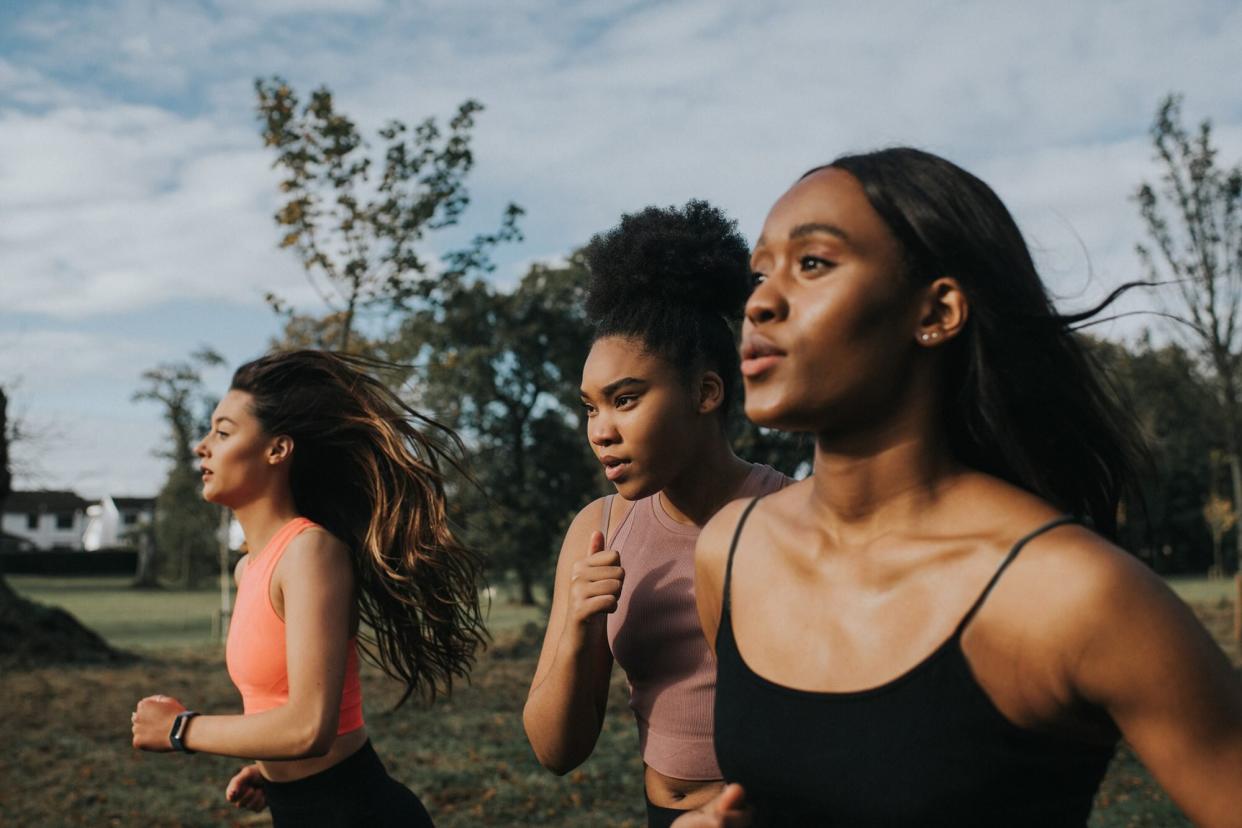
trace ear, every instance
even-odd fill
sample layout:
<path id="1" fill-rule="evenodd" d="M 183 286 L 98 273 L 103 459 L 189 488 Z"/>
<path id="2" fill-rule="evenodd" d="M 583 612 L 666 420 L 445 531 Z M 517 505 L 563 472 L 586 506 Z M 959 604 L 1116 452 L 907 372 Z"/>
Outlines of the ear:
<path id="1" fill-rule="evenodd" d="M 924 289 L 915 336 L 917 344 L 926 347 L 934 347 L 953 339 L 962 332 L 969 317 L 969 302 L 959 282 L 953 277 L 945 276 L 936 279 Z"/>
<path id="2" fill-rule="evenodd" d="M 268 447 L 266 455 L 266 460 L 269 465 L 277 465 L 289 461 L 292 456 L 294 448 L 293 439 L 286 435 L 281 435 L 272 439 Z"/>
<path id="3" fill-rule="evenodd" d="M 724 403 L 724 382 L 717 372 L 709 370 L 702 375 L 699 385 L 698 402 L 698 413 L 707 414 L 717 410 Z"/>

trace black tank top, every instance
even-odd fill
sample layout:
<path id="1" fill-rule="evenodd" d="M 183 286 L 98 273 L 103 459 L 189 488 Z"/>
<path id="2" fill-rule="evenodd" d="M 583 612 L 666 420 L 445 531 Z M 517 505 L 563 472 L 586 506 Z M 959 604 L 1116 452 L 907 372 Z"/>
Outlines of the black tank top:
<path id="1" fill-rule="evenodd" d="M 725 780 L 741 784 L 764 826 L 839 826 L 851 828 L 914 826 L 1027 826 L 1045 828 L 1086 825 L 1094 797 L 1117 744 L 1089 744 L 1022 728 L 1002 716 L 975 678 L 961 648 L 962 633 L 1008 565 L 1031 538 L 1074 519 L 1064 517 L 1045 524 L 1018 541 L 947 641 L 911 670 L 879 687 L 855 692 L 809 692 L 778 685 L 754 673 L 741 658 L 732 632 L 730 604 L 731 569 L 738 538 L 757 497 L 744 511 L 732 541 L 725 575 L 722 615 L 716 645 L 718 673 L 715 707 L 715 746 Z"/>

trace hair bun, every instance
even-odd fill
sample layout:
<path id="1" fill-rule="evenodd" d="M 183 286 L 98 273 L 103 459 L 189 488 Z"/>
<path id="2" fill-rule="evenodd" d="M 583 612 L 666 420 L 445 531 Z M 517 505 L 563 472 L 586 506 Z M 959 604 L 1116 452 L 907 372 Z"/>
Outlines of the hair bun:
<path id="1" fill-rule="evenodd" d="M 624 215 L 617 227 L 593 237 L 583 252 L 591 275 L 586 301 L 587 316 L 595 323 L 622 306 L 649 303 L 674 304 L 719 314 L 730 319 L 739 318 L 752 288 L 748 245 L 737 229 L 736 223 L 706 201 L 691 200 L 683 207 L 648 207 L 636 213 Z"/>

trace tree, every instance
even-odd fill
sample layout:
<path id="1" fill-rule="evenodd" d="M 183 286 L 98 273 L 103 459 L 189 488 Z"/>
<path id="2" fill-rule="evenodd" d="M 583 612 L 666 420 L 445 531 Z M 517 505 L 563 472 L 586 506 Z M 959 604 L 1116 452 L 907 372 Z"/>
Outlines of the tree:
<path id="1" fill-rule="evenodd" d="M 581 363 L 589 346 L 590 331 L 582 312 L 586 268 L 577 255 L 564 266 L 534 265 L 514 290 L 507 293 L 480 279 L 460 286 L 443 302 L 408 316 L 396 351 L 419 367 L 415 388 L 419 404 L 462 434 L 471 450 L 471 470 L 479 486 L 460 485 L 456 494 L 468 519 L 467 539 L 488 553 L 495 569 L 515 571 L 525 605 L 535 603 L 533 587 L 546 574 L 568 523 L 589 498 L 602 492 L 600 474 L 582 434 L 578 390 Z"/>
<path id="2" fill-rule="evenodd" d="M 419 249 L 428 233 L 456 225 L 470 200 L 464 181 L 475 163 L 470 142 L 475 117 L 484 107 L 471 99 L 460 104 L 445 133 L 432 117 L 412 128 L 393 119 L 377 132 L 385 147 L 375 160 L 353 121 L 336 110 L 331 92 L 322 86 L 303 104 L 283 78 L 255 81 L 264 144 L 279 153 L 274 164 L 285 176 L 280 185 L 286 199 L 274 217 L 284 234 L 280 246 L 296 250 L 311 282 L 329 308 L 338 349 L 350 350 L 358 311 L 372 305 L 405 308 L 411 300 L 428 297 L 443 281 L 456 282 L 472 273 L 491 272 L 490 250 L 500 243 L 520 239 L 517 223 L 522 209 L 509 204 L 497 232 L 477 236 L 465 248 L 448 253 L 437 263 L 424 258 Z M 268 301 L 277 312 L 305 327 L 279 298 L 269 293 Z M 377 180 L 371 181 L 372 166 L 380 168 Z"/>
<path id="3" fill-rule="evenodd" d="M 16 594 L 0 570 L 0 661 L 7 663 L 42 663 L 62 661 L 117 661 L 130 659 L 129 655 L 113 649 L 98 635 L 84 626 L 66 611 L 27 600 Z M 7 414 L 8 397 L 0 387 L 0 512 L 12 489 L 10 458 L 10 425 Z"/>
<path id="4" fill-rule="evenodd" d="M 1199 358 L 1210 368 L 1224 419 L 1223 435 L 1231 466 L 1233 512 L 1242 514 L 1242 400 L 1239 395 L 1239 357 L 1242 352 L 1242 333 L 1239 329 L 1239 305 L 1242 298 L 1242 164 L 1227 168 L 1218 165 L 1210 121 L 1204 120 L 1193 135 L 1181 125 L 1181 97 L 1170 95 L 1162 101 L 1150 133 L 1162 172 L 1158 185 L 1143 183 L 1134 197 L 1154 248 L 1140 243 L 1136 251 L 1154 282 L 1167 278 L 1175 285 L 1173 317 L 1182 323 Z M 1235 533 L 1235 548 L 1242 553 L 1242 533 Z"/>
<path id="5" fill-rule="evenodd" d="M 132 397 L 134 401 L 152 401 L 160 404 L 172 438 L 170 447 L 156 452 L 172 461 L 168 477 L 156 500 L 155 542 L 148 555 L 141 555 L 135 587 L 156 587 L 159 558 L 176 553 L 177 579 L 187 589 L 213 568 L 216 555 L 216 528 L 219 520 L 217 508 L 203 500 L 193 449 L 199 435 L 206 431 L 214 401 L 204 392 L 201 374 L 203 368 L 223 364 L 223 357 L 205 347 L 184 361 L 163 363 L 142 373 L 144 384 Z"/>
<path id="6" fill-rule="evenodd" d="M 1119 540 L 1159 571 L 1203 570 L 1211 563 L 1206 552 L 1210 542 L 1201 507 L 1213 489 L 1213 477 L 1205 459 L 1223 446 L 1223 420 L 1212 380 L 1205 372 L 1194 354 L 1175 342 L 1156 347 L 1146 332 L 1132 345 L 1090 338 L 1084 339 L 1095 362 L 1102 369 L 1137 422 L 1150 452 L 1151 466 L 1140 469 L 1141 500 L 1125 502 Z"/>

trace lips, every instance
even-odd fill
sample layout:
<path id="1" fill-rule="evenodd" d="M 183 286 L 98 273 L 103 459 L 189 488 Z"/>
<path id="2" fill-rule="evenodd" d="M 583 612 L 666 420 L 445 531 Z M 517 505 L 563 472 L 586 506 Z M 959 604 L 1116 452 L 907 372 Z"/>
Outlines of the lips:
<path id="1" fill-rule="evenodd" d="M 757 377 L 773 368 L 786 356 L 786 352 L 780 348 L 771 340 L 758 333 L 749 333 L 744 336 L 741 351 L 741 371 L 744 377 L 751 378 Z"/>
<path id="2" fill-rule="evenodd" d="M 626 473 L 631 461 L 610 455 L 605 455 L 598 458 L 605 468 L 605 475 L 608 480 L 614 482 Z"/>

